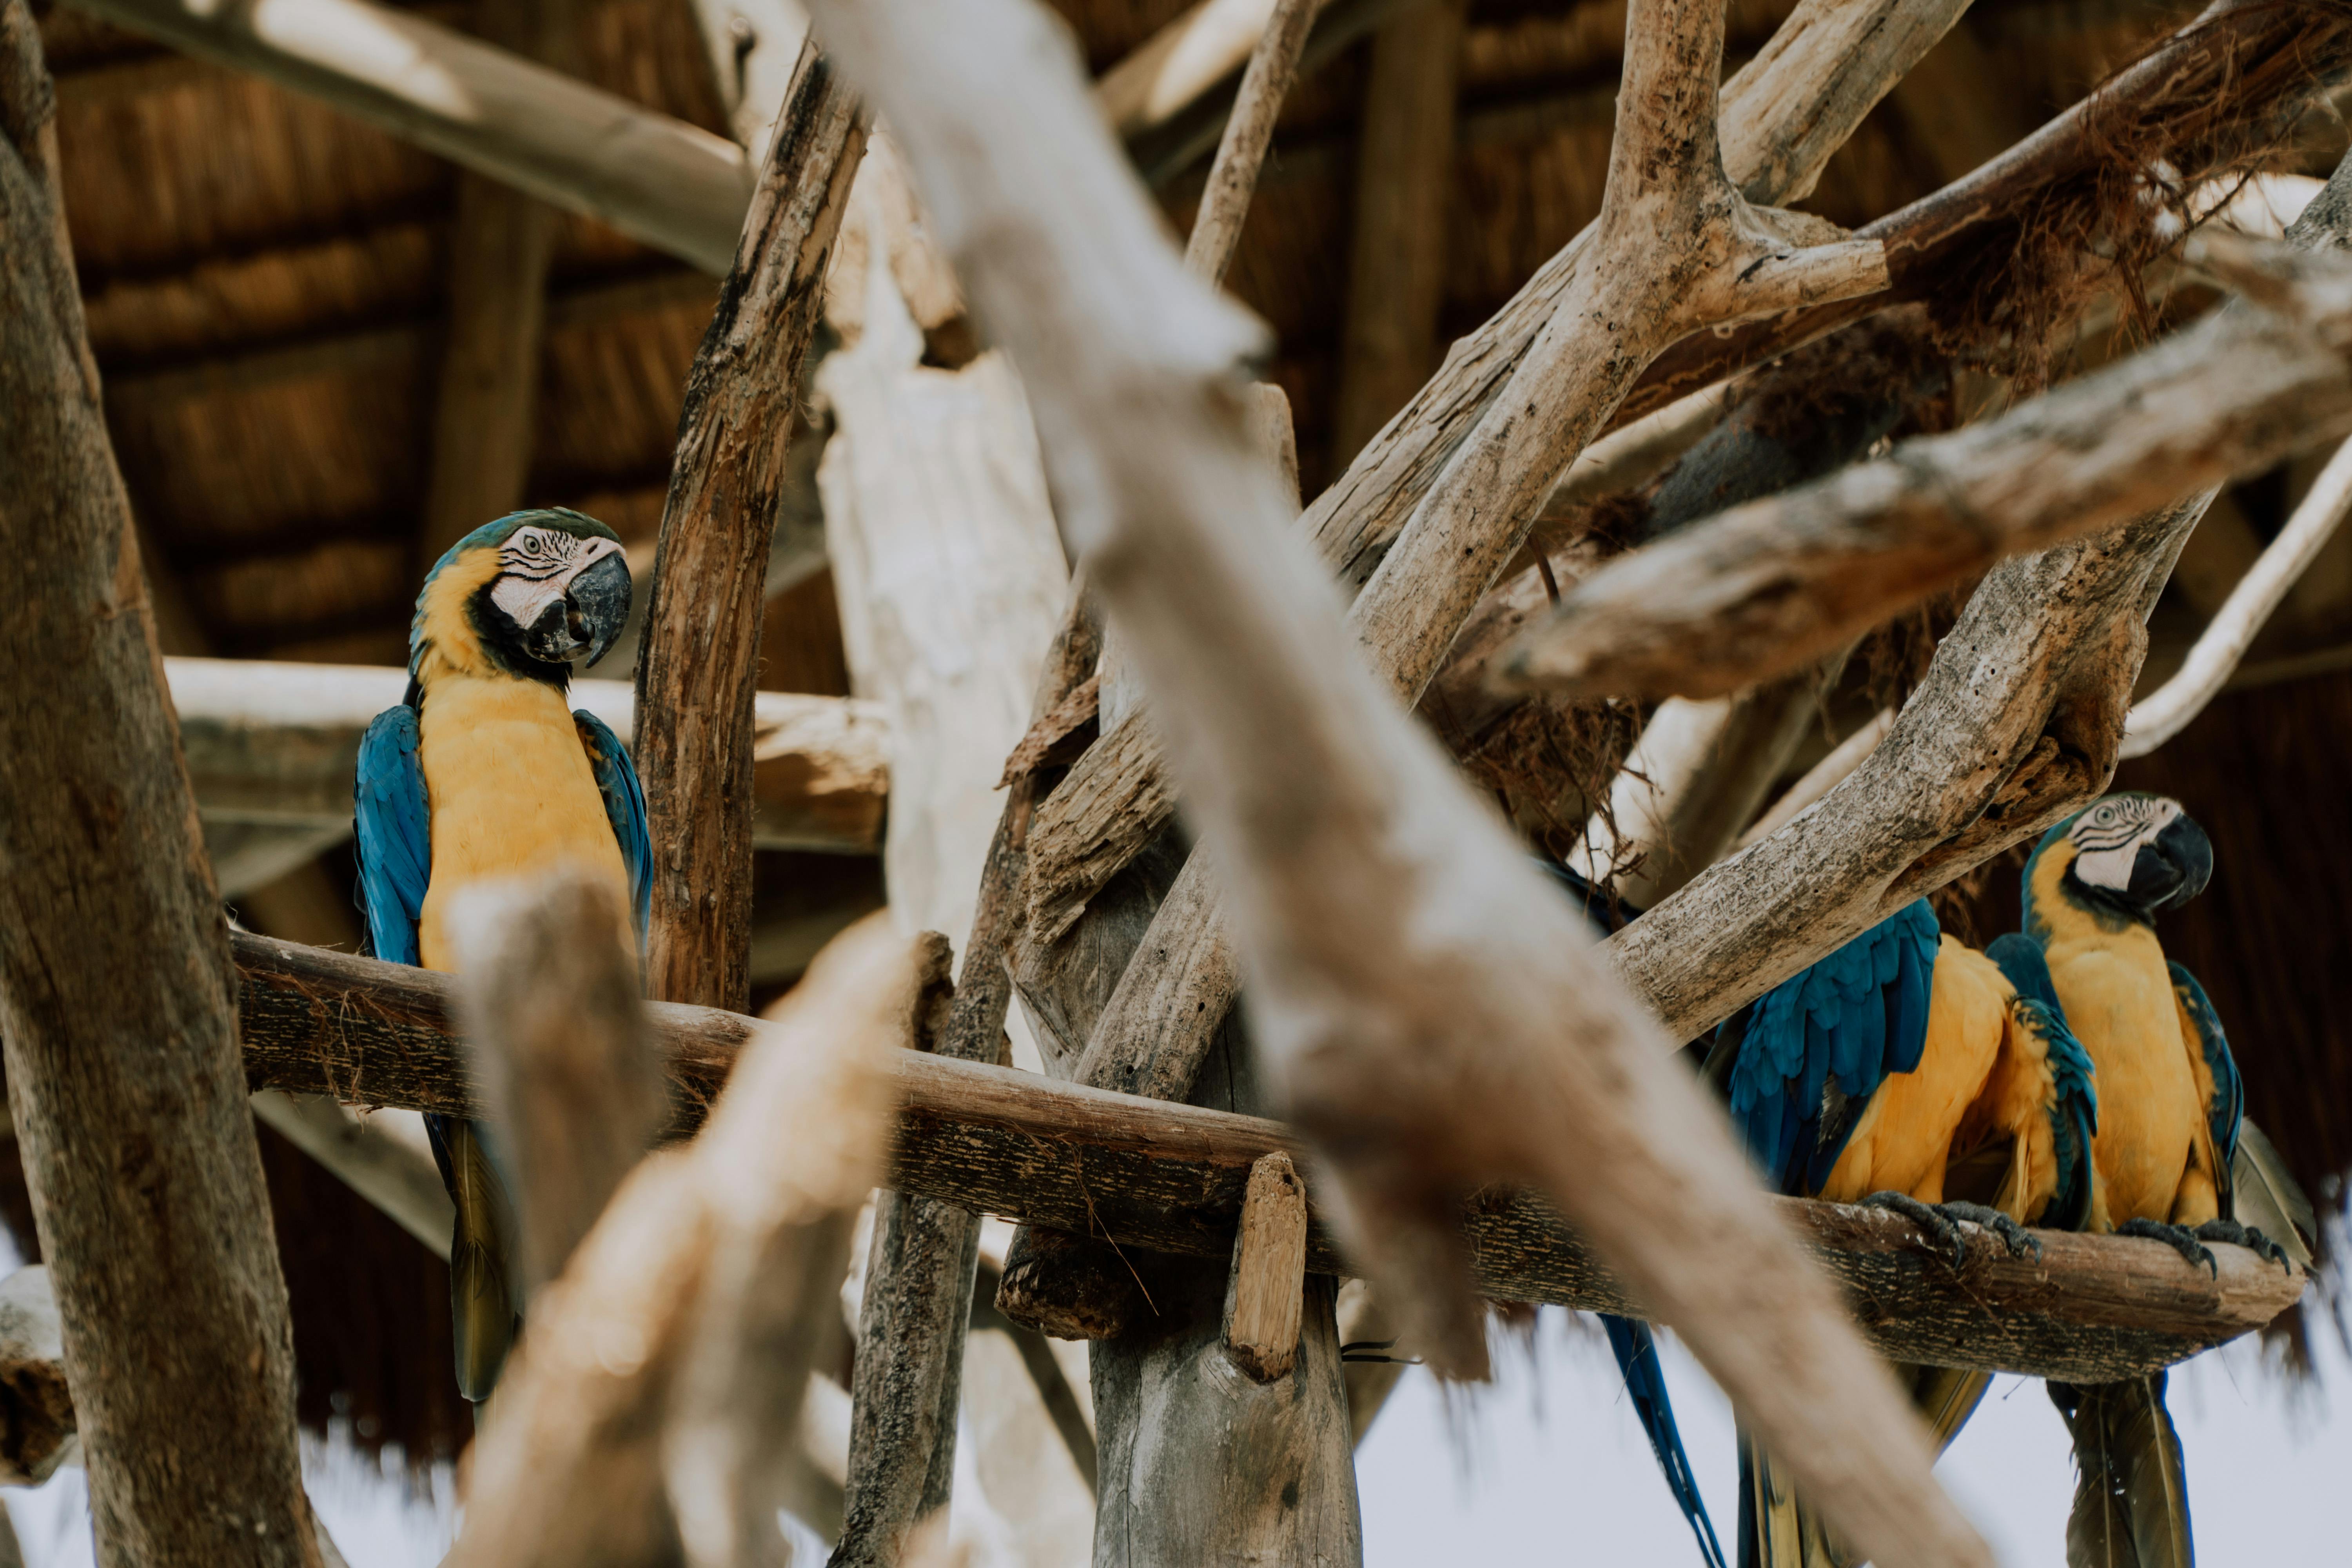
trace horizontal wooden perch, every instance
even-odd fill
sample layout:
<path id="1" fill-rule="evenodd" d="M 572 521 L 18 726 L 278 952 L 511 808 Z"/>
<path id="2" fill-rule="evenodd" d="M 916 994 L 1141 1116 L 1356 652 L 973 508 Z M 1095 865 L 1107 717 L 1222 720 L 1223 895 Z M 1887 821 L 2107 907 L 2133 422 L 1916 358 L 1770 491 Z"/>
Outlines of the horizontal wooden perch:
<path id="1" fill-rule="evenodd" d="M 1984 1367 L 2090 1384 L 2168 1365 L 2265 1324 L 2298 1299 L 2305 1281 L 2237 1248 L 2219 1245 L 2211 1278 L 2157 1242 L 2040 1232 L 2041 1258 L 2011 1258 L 1993 1238 L 1975 1231 L 1959 1273 L 1902 1219 L 1881 1211 L 1776 1199 L 1819 1263 L 1839 1282 L 1866 1336 L 1885 1354 L 1915 1363 Z M 907 1053 L 896 1060 L 901 1111 L 891 1183 L 897 1189 L 1056 1229 L 1106 1236 L 1125 1247 L 1227 1259 L 1252 1166 L 1263 1156 L 1280 1152 L 1311 1172 L 1303 1141 L 1282 1123 L 1080 1088 L 1007 1068 Z M 436 974 L 236 932 L 244 1050 L 252 1088 L 331 1093 L 352 1102 L 478 1115 L 481 1091 L 450 1023 L 450 981 Z M 1492 1297 L 1622 1312 L 1634 1305 L 1544 1203 L 1523 1194 L 1484 1193 L 1465 1205 L 1463 1224 L 1480 1288 Z M 676 1133 L 698 1127 L 756 1021 L 718 1010 L 657 1004 L 650 1006 L 670 1073 Z M 1307 1241 L 1310 1271 L 1349 1273 L 1318 1213 Z"/>
<path id="2" fill-rule="evenodd" d="M 353 774 L 360 737 L 374 715 L 404 700 L 406 674 L 395 668 L 174 658 L 164 661 L 198 804 L 207 821 L 349 828 Z M 764 692 L 756 697 L 754 844 L 758 847 L 871 854 L 879 850 L 887 784 L 887 723 L 876 705 L 844 699 Z M 593 712 L 626 739 L 632 731 L 633 689 L 622 680 L 574 681 L 572 707 Z"/>

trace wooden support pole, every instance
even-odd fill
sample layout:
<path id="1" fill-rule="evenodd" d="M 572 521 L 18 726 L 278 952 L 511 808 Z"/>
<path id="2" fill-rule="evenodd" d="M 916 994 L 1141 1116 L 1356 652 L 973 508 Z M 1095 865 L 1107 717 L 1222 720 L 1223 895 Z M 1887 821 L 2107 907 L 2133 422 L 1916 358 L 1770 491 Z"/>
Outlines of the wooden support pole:
<path id="1" fill-rule="evenodd" d="M 2298 1297 L 2305 1282 L 2239 1248 L 2218 1245 L 2213 1278 L 2158 1242 L 2040 1232 L 2042 1259 L 2012 1259 L 1994 1238 L 1971 1232 L 1969 1260 L 1956 1276 L 1948 1258 L 1887 1213 L 1775 1198 L 1769 1205 L 1837 1281 L 1873 1346 L 1895 1359 L 2099 1383 L 2171 1363 L 2266 1323 Z M 1134 1258 L 1156 1252 L 1228 1264 L 1250 1172 L 1276 1152 L 1301 1163 L 1306 1146 L 1295 1130 L 1266 1120 L 1088 1089 L 1009 1068 L 913 1053 L 891 1058 L 898 1127 L 887 1183 L 897 1190 L 1078 1235 L 1107 1236 Z M 233 936 L 248 1080 L 296 1093 L 352 1085 L 375 1102 L 478 1117 L 489 1110 L 454 1023 L 454 981 L 433 973 L 239 934 Z M 1465 1249 L 1481 1289 L 1496 1298 L 1625 1311 L 1634 1300 L 1542 1199 L 1499 1188 L 1475 1194 L 1458 1209 Z M 648 1008 L 664 1058 L 677 1137 L 698 1127 L 760 1023 L 717 1010 L 654 1003 Z M 1311 1187 L 1307 1270 L 1329 1276 L 1353 1272 Z"/>
<path id="2" fill-rule="evenodd" d="M 688 379 L 636 678 L 638 724 L 632 748 L 645 788 L 656 861 L 646 960 L 647 989 L 657 998 L 748 1006 L 757 659 L 764 582 L 803 358 L 818 321 L 826 267 L 865 145 L 865 115 L 808 41 L 779 117 L 733 266 Z"/>
<path id="3" fill-rule="evenodd" d="M 24 0 L 0 0 L 0 542 L 25 592 L 0 628 L 0 658 L 29 674 L 0 697 L 0 1035 L 14 1126 L 61 1321 L 62 1349 L 89 1475 L 97 1552 L 102 1562 L 315 1568 L 320 1562 L 297 1451 L 290 1320 L 238 1058 L 236 977 L 164 681 L 128 500 L 110 447 L 58 181 L 55 100 L 32 12 Z"/>
<path id="4" fill-rule="evenodd" d="M 964 1060 L 997 1061 L 1008 1018 L 1003 944 L 1017 918 L 1018 853 L 1004 802 L 991 786 L 1044 694 L 1059 701 L 1073 627 L 1061 622 L 1069 584 L 1024 396 L 1004 356 L 989 353 L 951 370 L 924 363 L 929 328 L 963 310 L 954 279 L 933 248 L 892 142 L 877 136 L 853 201 L 851 225 L 864 247 L 845 246 L 827 308 L 845 340 L 819 373 L 836 423 L 819 476 L 854 687 L 888 713 L 898 795 L 890 813 L 883 867 L 894 918 L 963 940 L 961 980 L 940 1050 Z M 1004 1521 L 1020 1563 L 1056 1568 L 1083 1550 L 1092 1499 L 1018 1349 L 1003 1335 L 966 1340 L 979 1247 L 975 1215 L 903 1194 L 877 1203 L 865 1290 L 845 1529 L 835 1563 L 896 1564 L 919 1522 L 947 1506 L 953 1477 L 959 1402 L 994 1428 L 973 1455 L 983 1506 Z"/>
<path id="5" fill-rule="evenodd" d="M 539 881 L 479 889 L 452 911 L 467 963 L 459 987 L 461 1025 L 484 1053 L 478 1066 L 511 1162 L 520 1237 L 520 1283 L 527 1297 L 555 1278 L 666 1121 L 660 1066 L 642 1006 L 629 912 L 609 883 L 566 871 Z"/>
<path id="6" fill-rule="evenodd" d="M 1334 451 L 1352 458 L 1424 382 L 1437 363 L 1439 325 L 1450 245 L 1447 214 L 1455 178 L 1454 130 L 1459 56 L 1467 0 L 1423 0 L 1403 9 L 1375 36 L 1357 151 L 1354 226 L 1349 258 Z"/>

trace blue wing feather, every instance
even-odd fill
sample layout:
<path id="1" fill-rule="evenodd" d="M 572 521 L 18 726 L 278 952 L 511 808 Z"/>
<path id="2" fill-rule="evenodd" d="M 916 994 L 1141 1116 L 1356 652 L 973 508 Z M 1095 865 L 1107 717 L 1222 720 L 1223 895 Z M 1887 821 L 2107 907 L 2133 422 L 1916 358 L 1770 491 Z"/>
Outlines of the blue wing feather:
<path id="1" fill-rule="evenodd" d="M 646 803 L 642 786 L 627 750 L 609 726 L 586 710 L 576 710 L 573 716 L 628 873 L 635 925 L 641 940 L 648 926 L 653 865 Z"/>
<path id="2" fill-rule="evenodd" d="M 1858 1110 L 1889 1073 L 1915 1071 L 1923 1055 L 1939 928 L 1927 901 L 1919 900 L 1767 994 L 1748 1009 L 1729 1081 L 1731 1113 L 1769 1182 L 1780 1191 L 1807 1196 L 1833 1166 L 1855 1120 L 1848 1115 L 1824 1129 L 1823 1108 L 1831 1084 Z"/>
<path id="3" fill-rule="evenodd" d="M 431 871 L 429 800 L 418 756 L 419 730 L 417 710 L 404 703 L 380 713 L 363 734 L 357 761 L 354 795 L 354 827 L 358 878 L 357 899 L 364 920 L 369 952 L 384 961 L 418 965 L 418 924 Z"/>
<path id="4" fill-rule="evenodd" d="M 2219 1176 L 2225 1184 L 2236 1152 L 2242 1113 L 2243 1086 L 2221 1022 L 2200 982 L 2183 966 L 2175 961 L 2168 966 L 2179 1002 L 2195 1031 L 2215 1088 L 2214 1098 L 2207 1109 L 2209 1125 L 2221 1167 Z"/>
<path id="5" fill-rule="evenodd" d="M 1725 1568 L 1725 1557 L 1700 1494 L 1674 1414 L 1656 1352 L 1654 1331 L 1646 1322 L 1603 1313 L 1602 1318 L 1613 1354 L 1624 1376 L 1629 1395 L 1668 1487 L 1691 1528 L 1706 1568 Z"/>
<path id="6" fill-rule="evenodd" d="M 2034 1033 L 2042 1043 L 2055 1093 L 2051 1117 L 2059 1175 L 2057 1187 L 2038 1223 L 2052 1229 L 2079 1229 L 2089 1222 L 2092 1205 L 2092 1142 L 2098 1126 L 2094 1063 L 2067 1022 L 2042 944 L 2023 933 L 2009 933 L 1995 940 L 1985 951 L 2017 992 L 2014 1020 Z"/>

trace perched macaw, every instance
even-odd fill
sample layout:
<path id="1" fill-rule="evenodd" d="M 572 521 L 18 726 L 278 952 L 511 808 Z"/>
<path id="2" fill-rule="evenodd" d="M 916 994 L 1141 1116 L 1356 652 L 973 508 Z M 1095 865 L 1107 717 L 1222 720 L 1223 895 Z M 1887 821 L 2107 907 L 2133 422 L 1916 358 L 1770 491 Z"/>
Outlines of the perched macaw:
<path id="1" fill-rule="evenodd" d="M 2176 800 L 2130 792 L 2109 795 L 2046 833 L 2024 868 L 2025 932 L 2046 956 L 2052 994 L 2096 1065 L 2103 1119 L 2092 1143 L 2097 1184 L 2086 1228 L 2158 1238 L 2211 1269 L 2210 1241 L 2229 1241 L 2285 1264 L 2286 1250 L 2236 1218 L 2237 1171 L 2260 1173 L 2253 1185 L 2285 1194 L 2285 1218 L 2300 1196 L 2257 1132 L 2242 1148 L 2242 1086 L 2222 1028 L 2201 986 L 2181 964 L 2168 962 L 2153 930 L 2156 915 L 2190 900 L 2208 884 L 2213 862 L 2209 838 Z M 2181 1446 L 2165 1406 L 2162 1373 L 2100 1386 L 2048 1385 L 2074 1436 L 2080 1480 L 2067 1534 L 2070 1564 L 2189 1568 L 2193 1552 Z"/>
<path id="2" fill-rule="evenodd" d="M 1734 1120 L 1769 1184 L 1786 1194 L 1893 1208 L 1961 1252 L 1960 1219 L 1998 1234 L 2014 1256 L 2036 1250 L 2022 1225 L 2078 1227 L 2093 1209 L 2090 1146 L 2101 1112 L 2089 1059 L 2058 1013 L 2038 998 L 2042 954 L 2029 943 L 1999 943 L 1982 954 L 1942 933 L 1928 904 L 1920 900 L 1760 998 L 1721 1029 L 1706 1073 L 1725 1089 Z M 1769 1459 L 1741 1436 L 1740 1559 L 1743 1568 L 1778 1568 L 1850 1562 Z M 1898 1369 L 1940 1445 L 1948 1443 L 1974 1409 L 1990 1379 L 1983 1373 L 1925 1367 Z"/>
<path id="3" fill-rule="evenodd" d="M 630 607 L 631 580 L 621 542 L 610 528 L 576 511 L 556 509 L 511 513 L 460 539 L 428 574 L 414 615 L 406 700 L 373 720 L 361 743 L 354 792 L 359 898 L 376 957 L 446 972 L 460 966 L 447 911 L 467 887 L 567 865 L 606 878 L 627 897 L 642 941 L 652 868 L 643 793 L 625 748 L 605 724 L 565 702 L 574 660 L 593 664 L 621 634 Z M 521 1305 L 508 1272 L 510 1203 L 480 1126 L 459 1118 L 427 1117 L 436 1159 L 457 1213 L 450 1261 L 457 1383 L 470 1401 L 488 1397 L 515 1333 Z"/>

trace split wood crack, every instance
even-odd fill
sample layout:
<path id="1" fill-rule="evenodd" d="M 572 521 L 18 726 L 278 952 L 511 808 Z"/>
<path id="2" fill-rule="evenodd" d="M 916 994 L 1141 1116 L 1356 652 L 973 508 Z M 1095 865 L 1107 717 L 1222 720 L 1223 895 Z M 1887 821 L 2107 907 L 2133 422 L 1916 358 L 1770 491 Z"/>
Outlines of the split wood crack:
<path id="1" fill-rule="evenodd" d="M 1991 1237 L 1971 1233 L 1969 1260 L 1959 1274 L 1904 1221 L 1883 1212 L 1780 1199 L 1774 1205 L 1793 1223 L 1875 1347 L 1898 1359 L 2096 1383 L 2168 1364 L 2264 1324 L 2296 1300 L 2305 1281 L 2236 1247 L 2217 1247 L 2218 1272 L 2210 1277 L 2157 1242 L 2040 1232 L 2041 1258 L 2011 1258 Z M 1125 1247 L 1217 1259 L 1229 1258 L 1253 1167 L 1277 1153 L 1313 1172 L 1303 1139 L 1281 1123 L 1085 1089 L 991 1065 L 903 1051 L 894 1056 L 899 1136 L 887 1181 L 896 1191 L 1083 1235 L 1091 1230 Z M 455 982 L 433 973 L 236 933 L 241 1020 L 249 1087 L 308 1094 L 362 1080 L 378 1104 L 480 1116 L 488 1107 L 453 1018 Z M 1595 1310 L 1639 1310 L 1638 1305 L 1541 1199 L 1490 1189 L 1467 1203 L 1459 1222 L 1481 1290 L 1496 1299 L 1550 1302 Z M 649 1007 L 670 1091 L 673 1137 L 697 1130 L 758 1021 L 714 1009 L 656 1004 Z M 1311 1178 L 1306 1268 L 1327 1275 L 1350 1272 L 1316 1206 Z"/>

